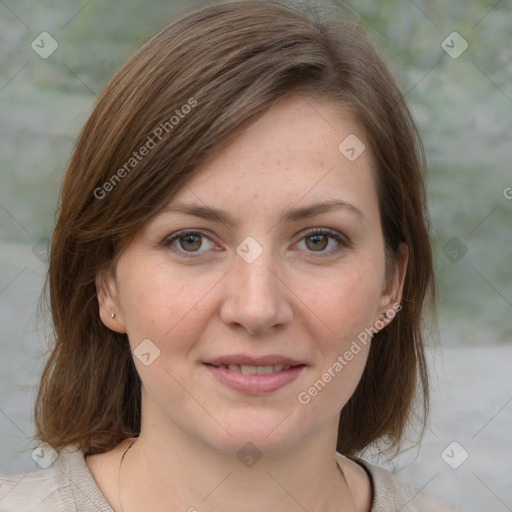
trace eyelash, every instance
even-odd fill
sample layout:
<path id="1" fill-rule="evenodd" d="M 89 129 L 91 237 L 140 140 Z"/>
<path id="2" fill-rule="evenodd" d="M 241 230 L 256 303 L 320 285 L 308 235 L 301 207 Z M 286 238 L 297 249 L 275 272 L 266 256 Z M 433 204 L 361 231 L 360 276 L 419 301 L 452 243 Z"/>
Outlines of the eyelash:
<path id="1" fill-rule="evenodd" d="M 335 240 L 338 242 L 339 246 L 333 250 L 325 252 L 321 251 L 317 252 L 319 258 L 330 256 L 337 253 L 342 249 L 353 247 L 349 239 L 343 235 L 325 228 L 312 228 L 305 233 L 299 241 L 300 242 L 306 238 L 321 235 Z M 171 250 L 180 257 L 191 259 L 200 257 L 201 253 L 206 251 L 184 252 L 173 247 L 172 246 L 173 242 L 190 235 L 197 235 L 211 240 L 209 237 L 200 231 L 188 230 L 184 230 L 168 237 L 162 242 L 162 246 Z M 309 251 L 313 254 L 317 251 Z"/>

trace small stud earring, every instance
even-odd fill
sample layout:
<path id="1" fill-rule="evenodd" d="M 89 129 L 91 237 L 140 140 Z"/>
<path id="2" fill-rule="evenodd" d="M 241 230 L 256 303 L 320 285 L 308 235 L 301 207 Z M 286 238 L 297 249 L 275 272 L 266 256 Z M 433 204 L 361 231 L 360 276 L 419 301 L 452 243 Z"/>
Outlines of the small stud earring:
<path id="1" fill-rule="evenodd" d="M 115 313 L 111 313 L 111 315 L 110 315 L 112 319 L 114 319 L 116 315 Z"/>
<path id="2" fill-rule="evenodd" d="M 387 319 L 388 317 L 387 313 L 385 312 L 381 314 L 380 318 L 383 319 Z"/>

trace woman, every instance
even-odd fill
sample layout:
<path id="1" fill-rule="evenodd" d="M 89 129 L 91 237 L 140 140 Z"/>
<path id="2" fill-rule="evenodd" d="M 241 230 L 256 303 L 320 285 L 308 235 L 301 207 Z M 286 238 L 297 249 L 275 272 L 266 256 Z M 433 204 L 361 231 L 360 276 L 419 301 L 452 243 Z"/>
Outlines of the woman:
<path id="1" fill-rule="evenodd" d="M 309 12 L 272 2 L 234 2 L 196 10 L 160 31 L 127 62 L 104 89 L 77 142 L 61 191 L 59 213 L 52 240 L 48 280 L 56 343 L 44 370 L 35 409 L 37 436 L 59 455 L 49 469 L 2 479 L 1 510 L 104 511 L 224 510 L 424 511 L 452 509 L 358 457 L 368 446 L 397 450 L 411 418 L 427 419 L 428 383 L 420 324 L 424 308 L 434 303 L 432 258 L 427 223 L 421 144 L 401 93 L 360 27 L 348 21 L 323 20 Z"/>

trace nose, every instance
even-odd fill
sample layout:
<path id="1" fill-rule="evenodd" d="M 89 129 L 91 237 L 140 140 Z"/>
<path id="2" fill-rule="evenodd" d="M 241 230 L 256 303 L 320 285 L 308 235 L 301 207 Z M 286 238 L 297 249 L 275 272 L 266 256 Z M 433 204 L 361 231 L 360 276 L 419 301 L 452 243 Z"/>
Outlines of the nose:
<path id="1" fill-rule="evenodd" d="M 272 334 L 276 329 L 281 329 L 290 322 L 293 316 L 293 309 L 291 301 L 293 296 L 287 285 L 283 270 L 277 259 L 272 257 L 271 251 L 264 250 L 255 260 L 249 263 L 240 256 L 235 255 L 232 269 L 226 277 L 221 312 L 221 318 L 225 324 L 236 329 L 245 329 L 251 334 Z"/>

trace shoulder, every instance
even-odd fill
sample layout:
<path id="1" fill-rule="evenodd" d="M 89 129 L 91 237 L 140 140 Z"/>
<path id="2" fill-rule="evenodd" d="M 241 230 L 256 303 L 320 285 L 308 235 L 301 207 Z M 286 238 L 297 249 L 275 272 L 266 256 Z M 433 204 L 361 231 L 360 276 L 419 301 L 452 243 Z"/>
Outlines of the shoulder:
<path id="1" fill-rule="evenodd" d="M 101 493 L 87 467 L 82 450 L 72 449 L 61 451 L 57 459 L 49 468 L 10 476 L 0 475 L 0 511 L 5 512 L 66 512 L 84 512 L 92 509 L 103 512 L 113 512 Z"/>
<path id="2" fill-rule="evenodd" d="M 444 502 L 438 497 L 400 479 L 389 471 L 374 465 L 362 459 L 355 459 L 359 465 L 365 469 L 371 481 L 373 494 L 373 498 L 371 512 L 430 512 L 434 510 L 437 512 L 458 512 L 457 509 Z M 338 453 L 336 457 L 342 457 L 347 459 Z"/>

